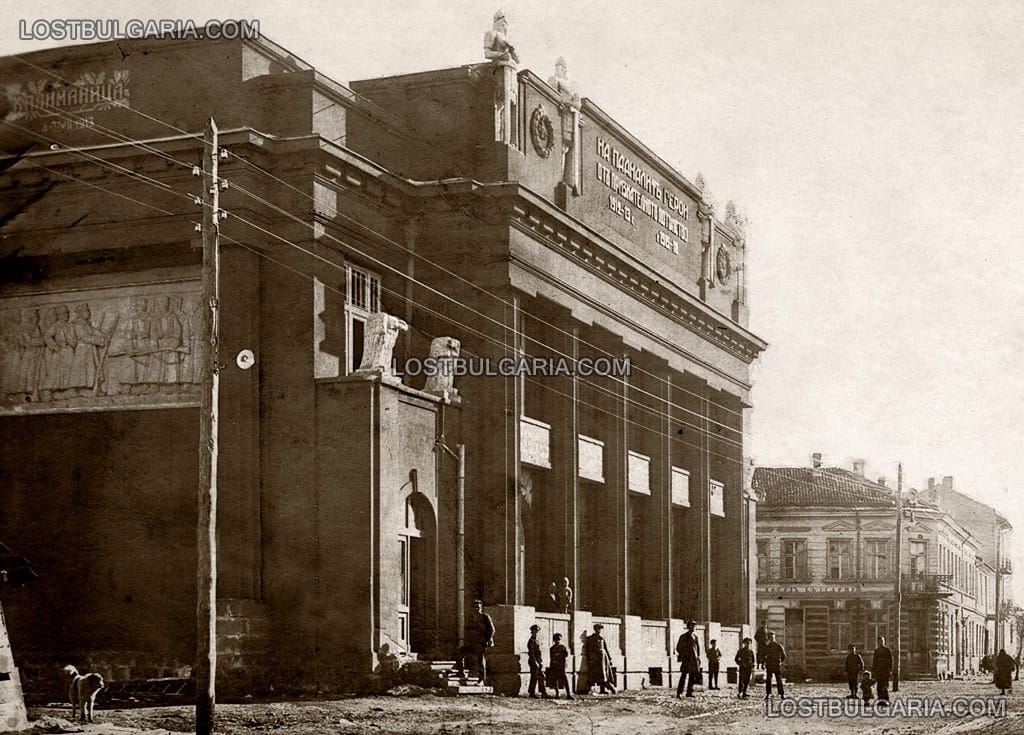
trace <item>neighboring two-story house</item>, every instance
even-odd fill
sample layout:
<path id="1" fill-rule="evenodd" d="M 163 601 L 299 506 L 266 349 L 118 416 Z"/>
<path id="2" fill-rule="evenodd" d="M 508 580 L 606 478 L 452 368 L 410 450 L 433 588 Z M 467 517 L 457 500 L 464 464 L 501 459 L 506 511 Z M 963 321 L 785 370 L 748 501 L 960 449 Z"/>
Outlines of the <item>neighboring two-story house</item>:
<path id="1" fill-rule="evenodd" d="M 843 659 L 850 643 L 872 652 L 880 635 L 895 647 L 896 623 L 896 498 L 894 489 L 863 477 L 863 463 L 855 463 L 853 470 L 821 466 L 820 455 L 814 455 L 811 467 L 756 467 L 752 488 L 761 496 L 757 515 L 758 621 L 774 631 L 788 650 L 789 675 L 828 679 L 841 675 Z M 904 495 L 901 567 L 902 578 L 902 655 L 904 679 L 977 671 L 982 656 L 994 650 L 995 568 L 981 556 L 979 539 L 947 511 L 912 490 Z"/>

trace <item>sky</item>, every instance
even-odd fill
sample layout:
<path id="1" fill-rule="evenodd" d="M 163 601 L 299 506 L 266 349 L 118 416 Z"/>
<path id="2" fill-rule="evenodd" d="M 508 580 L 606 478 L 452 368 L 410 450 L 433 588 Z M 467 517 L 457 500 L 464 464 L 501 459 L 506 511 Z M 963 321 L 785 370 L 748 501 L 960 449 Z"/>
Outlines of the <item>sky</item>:
<path id="1" fill-rule="evenodd" d="M 547 79 L 561 55 L 582 92 L 692 181 L 700 171 L 721 204 L 732 199 L 747 218 L 750 328 L 771 345 L 754 367 L 752 455 L 759 465 L 807 465 L 812 452 L 823 452 L 826 463 L 848 467 L 853 457 L 866 459 L 868 475 L 895 482 L 897 462 L 903 462 L 906 487 L 923 487 L 928 477 L 954 476 L 956 487 L 1001 510 L 1018 529 L 1015 553 L 1017 599 L 1024 603 L 1024 504 L 1017 499 L 1023 482 L 1024 332 L 1019 311 L 1024 298 L 1024 35 L 1024 2 L 812 2 L 719 0 L 715 2 L 512 1 L 346 2 L 69 2 L 49 0 L 43 12 L 0 7 L 0 56 L 68 43 L 19 40 L 19 19 L 55 18 L 258 19 L 261 32 L 338 82 L 482 61 L 481 38 L 499 6 L 505 11 L 522 64 Z"/>

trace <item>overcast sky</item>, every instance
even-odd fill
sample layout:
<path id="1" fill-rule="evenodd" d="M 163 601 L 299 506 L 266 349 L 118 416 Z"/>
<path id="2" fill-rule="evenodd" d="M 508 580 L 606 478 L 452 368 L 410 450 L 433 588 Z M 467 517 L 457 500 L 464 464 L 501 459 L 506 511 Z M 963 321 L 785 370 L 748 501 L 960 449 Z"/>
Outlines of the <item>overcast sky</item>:
<path id="1" fill-rule="evenodd" d="M 928 476 L 953 475 L 959 488 L 1001 509 L 1017 527 L 1017 586 L 1024 588 L 1024 503 L 1017 500 L 1023 477 L 1021 416 L 1024 411 L 1024 332 L 1019 311 L 1024 299 L 1024 132 L 1024 2 L 615 2 L 571 0 L 376 2 L 77 2 L 49 1 L 44 12 L 0 9 L 0 55 L 61 44 L 18 40 L 20 18 L 258 18 L 261 32 L 340 82 L 482 61 L 481 38 L 498 6 L 506 11 L 522 64 L 547 79 L 561 54 L 582 92 L 692 180 L 700 170 L 718 201 L 734 200 L 751 222 L 748 238 L 751 328 L 771 344 L 755 368 L 753 456 L 759 465 L 806 465 L 813 450 L 823 452 L 827 463 L 848 466 L 852 458 L 866 458 L 869 475 L 895 479 L 897 461 L 903 461 L 907 486 L 923 486 Z"/>

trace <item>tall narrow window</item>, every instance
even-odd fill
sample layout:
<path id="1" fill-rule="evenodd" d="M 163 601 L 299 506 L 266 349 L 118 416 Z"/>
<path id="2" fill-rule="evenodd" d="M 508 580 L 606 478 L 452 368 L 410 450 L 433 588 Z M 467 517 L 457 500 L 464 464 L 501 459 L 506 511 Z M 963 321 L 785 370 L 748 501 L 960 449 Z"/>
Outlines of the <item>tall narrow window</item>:
<path id="1" fill-rule="evenodd" d="M 865 575 L 867 579 L 876 580 L 886 580 L 889 576 L 889 541 L 886 539 L 869 539 L 865 542 L 866 560 L 866 564 Z"/>
<path id="2" fill-rule="evenodd" d="M 765 580 L 769 578 L 769 539 L 757 539 L 757 580 Z"/>
<path id="3" fill-rule="evenodd" d="M 346 368 L 349 373 L 358 368 L 362 361 L 363 351 L 363 342 L 366 320 L 370 314 L 380 311 L 380 280 L 377 275 L 353 265 L 347 265 L 346 320 L 347 347 L 346 352 Z"/>
<path id="4" fill-rule="evenodd" d="M 836 580 L 853 578 L 852 548 L 852 543 L 850 539 L 830 539 L 828 543 L 828 578 Z"/>
<path id="5" fill-rule="evenodd" d="M 913 575 L 920 575 L 925 574 L 926 570 L 927 550 L 927 543 L 923 541 L 911 540 L 909 545 L 910 561 L 910 573 Z"/>
<path id="6" fill-rule="evenodd" d="M 782 579 L 793 580 L 806 578 L 806 541 L 801 539 L 791 539 L 782 541 Z"/>

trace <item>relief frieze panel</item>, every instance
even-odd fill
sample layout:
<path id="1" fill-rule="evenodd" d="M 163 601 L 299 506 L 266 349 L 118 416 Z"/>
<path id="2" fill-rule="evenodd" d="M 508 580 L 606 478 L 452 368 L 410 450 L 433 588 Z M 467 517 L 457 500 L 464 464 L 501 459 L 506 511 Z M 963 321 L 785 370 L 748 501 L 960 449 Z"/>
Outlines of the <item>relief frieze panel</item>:
<path id="1" fill-rule="evenodd" d="M 20 413 L 160 407 L 197 403 L 204 361 L 200 333 L 200 288 L 197 281 L 175 283 L 57 292 L 0 298 L 0 413 Z"/>

